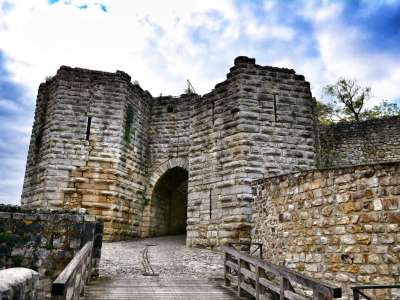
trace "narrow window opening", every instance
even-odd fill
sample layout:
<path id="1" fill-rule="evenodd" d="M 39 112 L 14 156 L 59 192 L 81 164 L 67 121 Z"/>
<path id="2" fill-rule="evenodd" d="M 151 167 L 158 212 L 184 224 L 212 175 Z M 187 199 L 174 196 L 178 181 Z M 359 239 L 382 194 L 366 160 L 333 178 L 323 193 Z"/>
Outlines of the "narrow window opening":
<path id="1" fill-rule="evenodd" d="M 212 219 L 212 189 L 210 189 L 209 192 L 209 218 Z"/>
<path id="2" fill-rule="evenodd" d="M 91 129 L 91 125 L 92 117 L 90 116 L 88 116 L 87 121 L 86 136 L 86 140 L 89 141 Z"/>
<path id="3" fill-rule="evenodd" d="M 135 110 L 134 108 L 130 103 L 127 108 L 127 112 L 125 128 L 125 132 L 124 137 L 125 141 L 129 144 L 131 142 L 132 136 L 132 132 L 135 115 Z"/>
<path id="4" fill-rule="evenodd" d="M 167 112 L 170 113 L 174 112 L 174 107 L 172 105 L 168 105 L 167 108 Z"/>
<path id="5" fill-rule="evenodd" d="M 276 123 L 277 121 L 277 98 L 276 100 L 277 95 L 274 95 L 274 119 Z"/>
<path id="6" fill-rule="evenodd" d="M 216 102 L 212 101 L 212 123 L 214 126 L 215 120 L 214 112 L 215 108 L 215 103 Z"/>

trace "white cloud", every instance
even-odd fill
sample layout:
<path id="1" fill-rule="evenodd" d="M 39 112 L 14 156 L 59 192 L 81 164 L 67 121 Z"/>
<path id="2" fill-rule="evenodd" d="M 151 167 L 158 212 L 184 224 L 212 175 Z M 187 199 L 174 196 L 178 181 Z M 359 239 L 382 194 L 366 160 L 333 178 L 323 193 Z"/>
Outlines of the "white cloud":
<path id="1" fill-rule="evenodd" d="M 400 95 L 400 91 L 398 88 L 400 70 L 399 55 L 377 53 L 364 48 L 364 41 L 366 33 L 355 27 L 345 23 L 341 20 L 340 15 L 342 8 L 336 3 L 317 9 L 313 12 L 317 17 L 311 19 L 314 27 L 314 34 L 318 47 L 319 55 L 319 59 L 324 67 L 319 77 L 323 77 L 316 96 L 322 95 L 321 87 L 327 83 L 333 83 L 340 77 L 353 78 L 359 80 L 360 84 L 371 86 L 374 97 L 368 106 L 372 106 L 384 99 L 397 99 Z M 312 76 L 311 81 L 316 77 Z"/>
<path id="2" fill-rule="evenodd" d="M 400 98 L 400 91 L 397 86 L 400 79 L 400 65 L 398 55 L 372 52 L 361 47 L 365 32 L 342 22 L 343 2 L 306 0 L 302 2 L 292 2 L 293 11 L 280 10 L 282 1 L 269 0 L 254 8 L 252 2 L 239 2 L 231 0 L 144 1 L 132 0 L 128 1 L 108 0 L 100 1 L 109 8 L 106 13 L 94 5 L 95 1 L 73 0 L 73 5 L 66 5 L 61 2 L 49 6 L 45 0 L 36 1 L 16 0 L 5 9 L 1 9 L 7 1 L 0 0 L 0 50 L 7 56 L 6 67 L 10 72 L 10 80 L 27 87 L 26 95 L 16 102 L 10 98 L 0 100 L 0 111 L 13 113 L 13 117 L 0 119 L 2 131 L 14 134 L 15 140 L 11 146 L 19 153 L 14 155 L 20 160 L 25 159 L 37 88 L 46 76 L 55 74 L 60 65 L 66 65 L 114 72 L 118 69 L 128 73 L 153 95 L 164 94 L 180 94 L 186 86 L 186 79 L 190 79 L 198 93 L 207 93 L 219 82 L 223 80 L 236 55 L 254 56 L 259 64 L 293 68 L 310 82 L 315 96 L 320 98 L 323 85 L 334 81 L 340 76 L 356 77 L 361 83 L 371 85 L 377 100 Z M 295 18 L 308 23 L 312 30 L 302 31 L 299 24 L 290 22 Z M 16 182 L 22 182 L 23 164 L 19 163 L 19 171 L 12 172 Z M 1 156 L 9 141 L 0 138 L 0 160 L 6 159 Z M 75 5 L 82 5 L 89 4 L 87 9 L 78 9 Z"/>

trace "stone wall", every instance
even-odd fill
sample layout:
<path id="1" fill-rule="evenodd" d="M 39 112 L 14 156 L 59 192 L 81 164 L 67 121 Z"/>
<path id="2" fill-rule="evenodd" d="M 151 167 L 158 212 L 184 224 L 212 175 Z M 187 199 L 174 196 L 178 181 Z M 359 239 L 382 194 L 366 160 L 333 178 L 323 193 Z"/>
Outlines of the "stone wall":
<path id="1" fill-rule="evenodd" d="M 297 271 L 306 273 L 314 278 L 336 283 L 345 288 L 346 298 L 350 296 L 349 286 L 357 284 L 372 284 L 400 282 L 400 162 L 368 165 L 362 165 L 343 168 L 309 171 L 270 178 L 259 182 L 254 186 L 253 241 L 263 242 L 265 259 L 282 264 Z M 376 295 L 377 299 L 384 299 L 384 295 Z"/>
<path id="2" fill-rule="evenodd" d="M 39 295 L 38 299 L 44 299 L 44 294 L 50 291 L 52 282 L 69 262 L 80 248 L 88 241 L 93 240 L 95 245 L 94 246 L 93 261 L 94 275 L 98 274 L 98 268 L 101 254 L 102 232 L 102 224 L 97 221 L 95 217 L 81 212 L 75 212 L 71 211 L 67 212 L 59 211 L 37 210 L 28 211 L 14 206 L 8 206 L 0 205 L 0 269 L 4 268 L 21 267 L 32 269 L 38 272 L 40 277 L 40 284 L 38 289 Z"/>
<path id="3" fill-rule="evenodd" d="M 39 274 L 31 269 L 23 268 L 8 268 L 10 269 L 0 270 L 0 300 L 36 300 L 41 298 L 38 298 L 39 278 Z"/>
<path id="4" fill-rule="evenodd" d="M 165 218 L 174 203 L 187 208 L 187 245 L 206 245 L 213 246 L 239 239 L 249 239 L 251 208 L 251 182 L 256 179 L 315 167 L 317 147 L 315 113 L 309 83 L 293 70 L 256 65 L 255 59 L 237 57 L 224 82 L 218 83 L 211 92 L 203 96 L 191 94 L 178 97 L 153 97 L 131 81 L 129 75 L 122 72 L 110 73 L 61 66 L 55 77 L 40 86 L 22 197 L 24 207 L 74 208 L 82 206 L 105 223 L 104 236 L 108 241 L 170 232 Z M 187 186 L 188 196 L 175 201 L 171 195 L 183 195 L 170 189 Z M 186 176 L 178 176 L 183 182 L 173 182 L 167 178 L 175 167 Z M 163 192 L 157 186 L 165 180 L 172 185 Z"/>
<path id="5" fill-rule="evenodd" d="M 172 216 L 170 212 L 175 209 L 179 209 L 183 207 L 187 207 L 187 188 L 185 197 L 177 199 L 181 202 L 179 206 L 174 206 L 171 202 L 174 198 L 161 192 L 156 188 L 157 183 L 164 185 L 159 181 L 167 171 L 175 167 L 184 169 L 171 176 L 182 178 L 182 180 L 187 181 L 189 168 L 188 163 L 191 124 L 190 117 L 193 100 L 200 97 L 197 95 L 184 94 L 179 97 L 175 97 L 167 96 L 154 98 L 151 103 L 151 118 L 148 150 L 149 148 L 149 185 L 147 191 L 148 204 L 143 211 L 143 217 L 142 221 L 143 235 L 158 235 L 170 232 L 165 215 L 168 214 Z M 174 182 L 174 180 L 167 180 L 168 188 L 176 188 L 183 182 Z M 186 223 L 186 216 L 177 219 L 176 221 L 181 221 Z M 182 177 L 177 173 L 185 173 Z"/>
<path id="6" fill-rule="evenodd" d="M 110 73 L 86 70 L 77 68 L 61 67 L 53 78 L 39 87 L 37 105 L 27 163 L 22 199 L 23 207 L 72 208 L 81 207 L 105 221 L 105 238 L 119 239 L 128 236 L 138 236 L 139 225 L 145 189 L 146 157 L 148 138 L 149 106 L 148 102 L 149 94 L 130 82 L 130 76 L 122 72 Z"/>
<path id="7" fill-rule="evenodd" d="M 314 104 L 311 98 L 309 83 L 305 81 L 303 76 L 297 74 L 292 70 L 257 65 L 254 58 L 238 57 L 227 75 L 227 80 L 216 85 L 214 90 L 194 102 L 191 117 L 191 125 L 189 165 L 188 235 L 187 244 L 192 245 L 206 244 L 214 245 L 240 239 L 244 240 L 249 239 L 251 208 L 251 182 L 256 179 L 278 174 L 315 167 L 315 131 Z"/>
<path id="8" fill-rule="evenodd" d="M 400 160 L 400 117 L 389 117 L 387 118 L 349 123 L 342 122 L 328 126 L 320 126 L 320 133 L 319 138 L 321 147 L 320 158 L 320 167 L 331 167 L 345 165 L 351 165 L 365 163 L 374 163 L 378 162 Z"/>

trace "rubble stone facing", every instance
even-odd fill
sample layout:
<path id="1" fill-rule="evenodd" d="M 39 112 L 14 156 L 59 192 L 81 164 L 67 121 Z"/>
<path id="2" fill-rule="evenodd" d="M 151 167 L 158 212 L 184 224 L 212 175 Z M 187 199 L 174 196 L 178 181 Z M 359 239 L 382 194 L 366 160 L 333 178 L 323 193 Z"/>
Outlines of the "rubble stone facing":
<path id="1" fill-rule="evenodd" d="M 386 118 L 350 123 L 342 122 L 328 126 L 320 126 L 319 130 L 320 132 L 319 137 L 321 150 L 320 155 L 320 167 L 329 167 L 367 163 L 374 163 L 378 162 L 400 160 L 400 117 L 388 117 Z"/>
<path id="2" fill-rule="evenodd" d="M 253 241 L 262 241 L 264 248 L 264 259 L 283 264 L 290 268 L 313 277 L 335 283 L 345 288 L 346 297 L 351 297 L 349 286 L 357 284 L 391 283 L 400 281 L 400 162 L 368 165 L 362 165 L 336 169 L 316 170 L 274 177 L 256 183 L 253 188 L 255 199 L 253 210 L 254 229 L 252 233 Z M 384 295 L 379 293 L 375 299 L 385 299 Z"/>
<path id="3" fill-rule="evenodd" d="M 317 129 L 309 82 L 292 70 L 257 65 L 254 58 L 238 57 L 224 82 L 219 83 L 211 92 L 203 96 L 189 94 L 178 97 L 153 97 L 137 85 L 131 83 L 129 75 L 122 72 L 109 73 L 65 67 L 61 67 L 54 78 L 40 86 L 22 197 L 24 207 L 64 208 L 82 207 L 105 222 L 104 237 L 109 240 L 125 239 L 134 236 L 148 236 L 154 234 L 151 221 L 158 215 L 153 193 L 158 181 L 168 170 L 178 167 L 188 171 L 187 244 L 214 246 L 234 240 L 249 240 L 252 195 L 250 187 L 252 180 L 316 167 Z M 86 139 L 88 126 L 91 134 Z M 92 126 L 87 125 L 90 117 Z"/>
<path id="4" fill-rule="evenodd" d="M 93 275 L 98 274 L 98 269 L 101 255 L 102 237 L 102 223 L 96 220 L 96 217 L 86 214 L 81 210 L 55 211 L 51 211 L 43 209 L 31 210 L 25 210 L 15 206 L 0 205 L 0 269 L 6 268 L 21 267 L 32 269 L 39 273 L 40 281 L 37 287 L 38 299 L 44 299 L 46 294 L 50 291 L 52 282 L 87 241 L 94 240 L 93 265 Z"/>

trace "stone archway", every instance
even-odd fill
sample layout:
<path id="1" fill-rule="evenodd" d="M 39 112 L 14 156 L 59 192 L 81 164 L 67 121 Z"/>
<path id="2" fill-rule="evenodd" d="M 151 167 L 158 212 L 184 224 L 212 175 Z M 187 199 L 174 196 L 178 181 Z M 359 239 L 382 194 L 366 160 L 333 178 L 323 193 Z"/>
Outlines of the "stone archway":
<path id="1" fill-rule="evenodd" d="M 150 213 L 151 217 L 150 222 L 150 236 L 156 236 L 178 234 L 186 233 L 187 208 L 188 188 L 188 171 L 180 166 L 176 166 L 168 170 L 159 177 L 153 188 L 150 201 Z"/>

